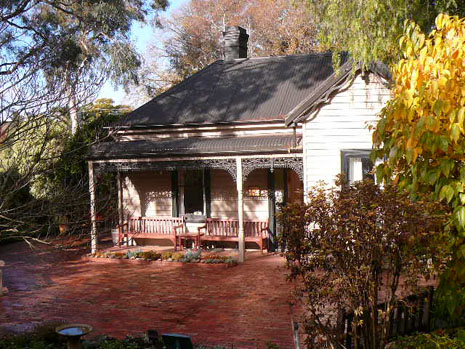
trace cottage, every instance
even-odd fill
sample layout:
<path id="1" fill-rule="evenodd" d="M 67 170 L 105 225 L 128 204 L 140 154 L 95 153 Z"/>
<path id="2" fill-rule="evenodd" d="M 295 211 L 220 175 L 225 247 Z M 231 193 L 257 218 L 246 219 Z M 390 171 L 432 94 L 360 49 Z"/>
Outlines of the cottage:
<path id="1" fill-rule="evenodd" d="M 94 173 L 101 171 L 117 172 L 119 191 L 119 209 L 122 237 L 166 237 L 175 247 L 189 238 L 195 245 L 213 243 L 238 243 L 241 261 L 246 247 L 275 249 L 277 229 L 275 218 L 278 203 L 302 201 L 304 192 L 319 180 L 332 181 L 343 170 L 350 180 L 359 180 L 368 173 L 371 165 L 367 157 L 373 143 L 366 123 L 372 122 L 389 97 L 388 74 L 382 65 L 373 65 L 370 71 L 352 73 L 352 64 L 345 56 L 338 73 L 334 73 L 331 53 L 275 57 L 247 58 L 248 33 L 241 27 L 228 27 L 224 33 L 225 56 L 132 112 L 113 129 L 115 141 L 94 146 L 89 157 L 92 222 L 92 252 L 97 249 L 94 196 Z"/>

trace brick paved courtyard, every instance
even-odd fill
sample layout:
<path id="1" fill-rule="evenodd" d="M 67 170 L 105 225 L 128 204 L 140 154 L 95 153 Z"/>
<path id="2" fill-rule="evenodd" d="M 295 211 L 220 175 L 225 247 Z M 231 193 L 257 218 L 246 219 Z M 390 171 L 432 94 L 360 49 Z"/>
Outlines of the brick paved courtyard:
<path id="1" fill-rule="evenodd" d="M 82 247 L 65 252 L 42 245 L 33 253 L 25 243 L 0 246 L 0 258 L 6 261 L 7 265 L 4 272 L 4 285 L 9 288 L 9 294 L 0 298 L 0 330 L 21 331 L 41 322 L 57 320 L 91 324 L 95 329 L 94 334 L 105 334 L 118 337 L 141 334 L 148 329 L 155 329 L 163 333 L 175 332 L 192 336 L 195 343 L 240 348 L 266 347 L 265 342 L 270 341 L 284 348 L 292 347 L 290 303 L 293 286 L 285 280 L 284 259 L 276 255 L 255 255 L 244 264 L 233 268 L 226 268 L 222 265 L 187 264 L 154 262 L 143 265 L 131 263 L 117 264 L 118 260 L 102 260 L 97 262 L 81 260 Z"/>

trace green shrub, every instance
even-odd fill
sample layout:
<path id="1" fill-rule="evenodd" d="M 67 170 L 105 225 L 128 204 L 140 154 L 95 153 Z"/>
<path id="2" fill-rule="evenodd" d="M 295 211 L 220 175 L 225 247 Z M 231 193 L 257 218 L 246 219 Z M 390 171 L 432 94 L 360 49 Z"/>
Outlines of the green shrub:
<path id="1" fill-rule="evenodd" d="M 276 344 L 270 341 L 266 342 L 266 348 L 269 349 L 279 349 L 280 347 Z"/>
<path id="2" fill-rule="evenodd" d="M 227 256 L 218 255 L 214 254 L 211 254 L 204 257 L 203 256 L 203 260 L 207 261 L 208 260 L 217 260 L 225 262 L 226 261 L 231 258 Z"/>
<path id="3" fill-rule="evenodd" d="M 166 251 L 162 253 L 161 259 L 164 260 L 172 259 L 173 256 L 173 252 L 171 251 Z"/>
<path id="4" fill-rule="evenodd" d="M 65 340 L 55 332 L 55 328 L 64 323 L 58 322 L 50 322 L 37 326 L 32 330 L 19 335 L 9 335 L 0 337 L 0 349 L 48 349 L 65 348 Z"/>
<path id="5" fill-rule="evenodd" d="M 184 256 L 181 260 L 183 262 L 187 262 L 187 263 L 191 262 L 200 261 L 201 255 L 201 251 L 200 249 L 194 252 L 192 250 L 188 250 Z"/>
<path id="6" fill-rule="evenodd" d="M 129 251 L 128 250 L 127 255 L 129 259 L 138 257 L 138 255 L 143 251 L 139 250 L 135 250 L 137 251 Z"/>
<path id="7" fill-rule="evenodd" d="M 162 253 L 161 258 L 161 259 L 167 261 L 165 260 L 178 261 L 182 261 L 184 257 L 184 254 L 181 252 L 166 251 Z"/>
<path id="8" fill-rule="evenodd" d="M 148 260 L 156 260 L 160 259 L 162 255 L 160 253 L 153 251 L 143 251 L 145 252 L 140 252 L 138 255 L 138 257 Z"/>
<path id="9" fill-rule="evenodd" d="M 172 258 L 173 261 L 180 261 L 184 258 L 184 254 L 180 252 L 176 252 L 174 253 L 173 253 L 171 258 Z"/>
<path id="10" fill-rule="evenodd" d="M 426 334 L 419 334 L 411 336 L 401 337 L 393 343 L 391 348 L 396 349 L 431 349 L 435 348 L 454 349 L 465 349 L 465 329 L 459 328 L 460 329 L 444 330 L 438 330 L 432 333 Z"/>
<path id="11" fill-rule="evenodd" d="M 202 262 L 208 264 L 228 264 L 229 266 L 233 266 L 237 265 L 237 261 L 235 259 L 230 256 L 224 256 L 212 254 L 202 258 Z"/>
<path id="12" fill-rule="evenodd" d="M 144 342 L 142 338 L 136 338 L 128 337 L 124 339 L 120 340 L 113 338 L 108 337 L 104 337 L 100 339 L 95 341 L 87 341 L 83 343 L 83 348 L 86 349 L 142 349 L 149 348 L 148 344 Z"/>
<path id="13" fill-rule="evenodd" d="M 55 328 L 64 323 L 47 323 L 37 327 L 32 331 L 17 335 L 12 335 L 0 337 L 0 349 L 66 349 L 66 340 L 55 332 Z M 151 344 L 146 337 L 133 337 L 129 336 L 123 339 L 118 339 L 107 336 L 99 336 L 88 340 L 84 339 L 82 342 L 83 349 L 154 349 L 162 347 L 162 343 Z M 226 347 L 220 346 L 213 346 L 193 345 L 197 349 L 223 349 Z"/>

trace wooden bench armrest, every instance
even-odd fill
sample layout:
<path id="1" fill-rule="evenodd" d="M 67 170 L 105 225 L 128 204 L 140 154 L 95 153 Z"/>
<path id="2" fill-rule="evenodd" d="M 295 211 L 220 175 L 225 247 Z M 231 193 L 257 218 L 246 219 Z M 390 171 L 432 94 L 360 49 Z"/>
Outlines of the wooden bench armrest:
<path id="1" fill-rule="evenodd" d="M 176 233 L 177 233 L 177 229 L 182 229 L 184 226 L 184 224 L 180 224 L 178 225 L 173 227 L 173 228 L 175 232 Z"/>
<path id="2" fill-rule="evenodd" d="M 264 236 L 268 236 L 269 230 L 269 226 L 265 226 L 267 227 L 262 228 L 260 231 L 263 237 Z"/>
<path id="3" fill-rule="evenodd" d="M 118 224 L 117 227 L 118 231 L 122 233 L 124 233 L 125 232 L 125 228 L 126 228 L 126 233 L 129 229 L 129 223 L 127 222 L 123 222 L 125 223 Z"/>
<path id="4" fill-rule="evenodd" d="M 197 229 L 199 236 L 204 235 L 206 233 L 207 225 L 206 223 L 205 225 L 201 226 L 200 225 Z M 206 231 L 203 233 L 200 231 L 202 230 L 204 229 Z"/>
<path id="5" fill-rule="evenodd" d="M 122 223 L 117 225 L 118 233 L 118 245 L 121 246 L 122 241 L 125 234 L 128 234 L 129 228 L 129 222 L 124 222 Z"/>

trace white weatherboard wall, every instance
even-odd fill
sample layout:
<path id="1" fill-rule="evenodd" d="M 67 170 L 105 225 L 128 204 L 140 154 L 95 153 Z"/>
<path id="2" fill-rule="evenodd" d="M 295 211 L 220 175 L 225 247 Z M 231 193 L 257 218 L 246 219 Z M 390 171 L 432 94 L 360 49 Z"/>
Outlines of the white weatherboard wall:
<path id="1" fill-rule="evenodd" d="M 211 170 L 211 217 L 227 219 L 237 219 L 238 212 L 237 209 L 237 192 L 236 185 L 230 174 L 223 170 Z M 263 220 L 268 219 L 268 199 L 266 194 L 267 188 L 267 170 L 259 169 L 251 172 L 243 185 L 245 193 L 244 198 L 244 218 L 252 220 L 258 219 Z M 259 197 L 251 197 L 247 195 L 247 191 L 252 188 L 257 189 L 264 194 Z"/>
<path id="2" fill-rule="evenodd" d="M 169 171 L 145 171 L 131 173 L 123 179 L 123 204 L 125 217 L 129 216 L 133 217 L 144 216 L 148 217 L 161 216 L 172 216 L 171 179 Z"/>
<path id="3" fill-rule="evenodd" d="M 367 79 L 362 79 L 360 73 L 349 87 L 336 94 L 329 103 L 324 105 L 309 117 L 303 124 L 304 172 L 305 176 L 304 183 L 305 192 L 319 181 L 323 180 L 332 186 L 336 177 L 342 170 L 341 165 L 341 151 L 355 149 L 372 149 L 372 138 L 371 133 L 368 129 L 368 124 L 373 124 L 377 119 L 377 115 L 390 97 L 390 90 L 383 85 L 379 77 L 371 73 Z"/>

